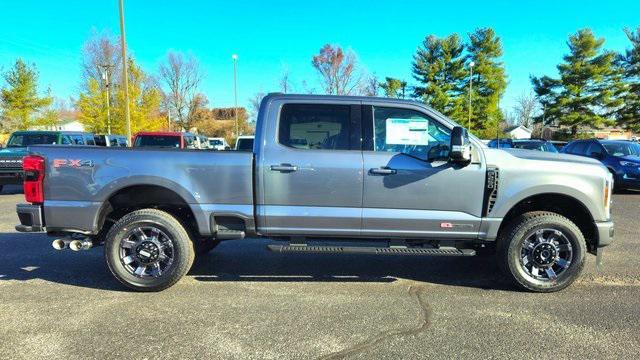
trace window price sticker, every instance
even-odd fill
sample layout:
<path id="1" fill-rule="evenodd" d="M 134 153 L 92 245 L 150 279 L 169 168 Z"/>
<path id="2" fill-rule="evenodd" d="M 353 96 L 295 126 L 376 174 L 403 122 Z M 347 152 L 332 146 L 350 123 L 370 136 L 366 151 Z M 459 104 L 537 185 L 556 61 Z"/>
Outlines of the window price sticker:
<path id="1" fill-rule="evenodd" d="M 399 145 L 427 145 L 429 141 L 428 134 L 428 126 L 429 124 L 427 119 L 398 119 L 390 118 L 386 120 L 386 144 Z"/>

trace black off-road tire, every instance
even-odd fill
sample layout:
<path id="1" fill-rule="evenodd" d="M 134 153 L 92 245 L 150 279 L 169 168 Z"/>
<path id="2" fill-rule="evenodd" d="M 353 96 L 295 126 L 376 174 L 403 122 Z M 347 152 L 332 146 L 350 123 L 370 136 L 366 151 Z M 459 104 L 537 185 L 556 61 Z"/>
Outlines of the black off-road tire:
<path id="1" fill-rule="evenodd" d="M 193 243 L 187 230 L 175 217 L 168 213 L 157 209 L 142 209 L 130 213 L 124 216 L 113 225 L 106 236 L 105 243 L 105 258 L 109 268 L 115 278 L 125 286 L 136 291 L 147 292 L 161 291 L 170 287 L 179 281 L 190 269 L 194 261 L 195 252 Z M 129 272 L 120 258 L 120 243 L 129 230 L 134 226 L 151 225 L 161 229 L 170 239 L 173 245 L 173 264 L 168 270 L 158 277 L 139 278 Z"/>
<path id="2" fill-rule="evenodd" d="M 561 215 L 551 212 L 538 211 L 526 213 L 513 220 L 498 236 L 497 255 L 499 264 L 504 273 L 512 279 L 515 284 L 524 289 L 535 292 L 554 292 L 564 289 L 578 278 L 583 269 L 587 248 L 584 236 L 580 230 L 572 221 Z M 521 252 L 524 241 L 534 232 L 541 229 L 553 229 L 561 231 L 572 246 L 573 258 L 568 267 L 554 280 L 538 280 L 528 274 L 521 261 Z"/>

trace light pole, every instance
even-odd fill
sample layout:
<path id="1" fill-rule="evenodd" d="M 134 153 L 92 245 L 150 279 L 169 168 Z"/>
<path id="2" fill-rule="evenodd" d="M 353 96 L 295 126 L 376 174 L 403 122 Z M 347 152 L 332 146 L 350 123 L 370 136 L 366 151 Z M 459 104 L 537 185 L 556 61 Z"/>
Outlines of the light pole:
<path id="1" fill-rule="evenodd" d="M 113 65 L 109 64 L 103 64 L 100 66 L 104 69 L 103 72 L 103 80 L 105 81 L 106 93 L 106 100 L 107 122 L 107 131 L 110 136 L 111 134 L 111 128 L 110 105 L 110 83 L 109 72 Z"/>
<path id="2" fill-rule="evenodd" d="M 131 134 L 130 115 L 129 104 L 128 81 L 127 56 L 126 55 L 126 38 L 124 20 L 124 9 L 123 0 L 119 0 L 120 25 L 121 37 L 121 46 L 123 70 L 123 83 L 124 89 L 125 111 L 125 125 L 127 133 L 127 139 L 131 142 Z"/>
<path id="3" fill-rule="evenodd" d="M 469 100 L 468 109 L 469 107 L 468 116 L 468 129 L 470 132 L 471 128 L 472 107 L 472 87 L 473 67 L 476 65 L 473 61 L 469 63 L 470 76 L 469 87 Z"/>
<path id="4" fill-rule="evenodd" d="M 235 118 L 236 138 L 236 142 L 239 135 L 238 113 L 237 96 L 237 63 L 238 57 L 237 53 L 232 55 L 233 65 L 233 70 L 234 92 L 234 110 Z"/>

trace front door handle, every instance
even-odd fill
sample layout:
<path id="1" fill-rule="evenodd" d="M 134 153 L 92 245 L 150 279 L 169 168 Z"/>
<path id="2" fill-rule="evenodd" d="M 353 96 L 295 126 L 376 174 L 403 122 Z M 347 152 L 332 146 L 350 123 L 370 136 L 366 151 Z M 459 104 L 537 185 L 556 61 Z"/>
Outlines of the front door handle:
<path id="1" fill-rule="evenodd" d="M 378 168 L 373 168 L 369 170 L 369 173 L 375 175 L 390 175 L 398 173 L 396 169 L 392 169 L 388 167 L 382 167 Z"/>
<path id="2" fill-rule="evenodd" d="M 290 164 L 281 164 L 279 165 L 271 165 L 270 167 L 271 171 L 288 172 L 294 172 L 298 170 L 298 167 Z"/>

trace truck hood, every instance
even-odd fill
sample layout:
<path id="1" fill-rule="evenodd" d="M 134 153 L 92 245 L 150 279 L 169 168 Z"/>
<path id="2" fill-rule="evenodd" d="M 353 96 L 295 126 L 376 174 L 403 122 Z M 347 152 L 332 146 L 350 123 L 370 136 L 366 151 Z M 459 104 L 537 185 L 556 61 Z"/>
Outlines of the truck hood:
<path id="1" fill-rule="evenodd" d="M 516 157 L 524 159 L 546 161 L 567 162 L 581 164 L 587 164 L 602 165 L 600 161 L 588 157 L 559 153 L 545 152 L 533 150 L 517 149 L 501 149 L 497 151 L 504 151 Z"/>
<path id="2" fill-rule="evenodd" d="M 29 154 L 29 153 L 26 147 L 7 147 L 9 148 L 4 148 L 0 149 L 0 157 L 19 157 L 21 158 Z"/>

